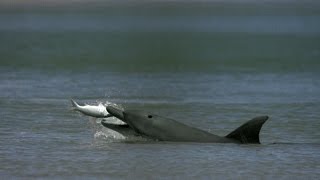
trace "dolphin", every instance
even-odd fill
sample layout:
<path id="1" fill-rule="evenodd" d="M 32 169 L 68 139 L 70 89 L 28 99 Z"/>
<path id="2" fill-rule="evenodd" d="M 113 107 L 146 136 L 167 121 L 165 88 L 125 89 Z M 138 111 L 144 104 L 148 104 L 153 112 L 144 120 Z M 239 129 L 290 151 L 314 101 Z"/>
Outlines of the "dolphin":
<path id="1" fill-rule="evenodd" d="M 256 117 L 251 120 L 247 122 L 224 137 L 209 133 L 203 130 L 188 126 L 182 123 L 175 120 L 163 117 L 150 113 L 142 111 L 134 110 L 122 110 L 112 106 L 109 106 L 105 109 L 112 115 L 126 123 L 128 125 L 111 125 L 103 121 L 102 125 L 113 130 L 118 131 L 122 131 L 129 128 L 133 130 L 137 134 L 161 141 L 186 142 L 192 142 L 215 143 L 227 143 L 250 144 L 260 144 L 259 134 L 262 126 L 267 120 L 269 116 L 262 116 Z"/>
<path id="2" fill-rule="evenodd" d="M 105 106 L 101 103 L 100 104 L 96 106 L 92 105 L 88 105 L 86 104 L 82 106 L 81 107 L 78 103 L 71 99 L 70 101 L 71 101 L 73 108 L 73 110 L 81 112 L 82 114 L 98 118 L 104 118 L 111 117 L 111 116 L 107 111 Z"/>
<path id="3" fill-rule="evenodd" d="M 101 122 L 102 125 L 107 128 L 117 132 L 123 135 L 124 136 L 135 136 L 140 135 L 138 134 L 131 128 L 130 127 L 128 124 L 120 124 L 110 123 L 106 121 L 108 120 L 103 119 Z"/>

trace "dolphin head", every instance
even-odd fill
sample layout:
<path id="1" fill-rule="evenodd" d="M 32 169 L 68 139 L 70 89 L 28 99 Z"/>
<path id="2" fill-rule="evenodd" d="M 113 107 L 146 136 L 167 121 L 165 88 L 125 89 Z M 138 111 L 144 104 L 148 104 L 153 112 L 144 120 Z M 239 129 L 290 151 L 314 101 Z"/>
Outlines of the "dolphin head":
<path id="1" fill-rule="evenodd" d="M 162 118 L 154 114 L 152 114 L 148 112 L 136 110 L 125 110 L 123 113 L 124 118 L 128 125 L 135 130 L 135 132 L 139 133 L 143 135 L 147 135 L 148 137 L 152 137 L 156 135 L 155 139 L 162 139 L 161 137 L 163 133 L 162 129 L 166 129 L 163 122 Z"/>
<path id="2" fill-rule="evenodd" d="M 153 115 L 149 113 L 143 111 L 133 110 L 122 110 L 119 108 L 113 106 L 109 106 L 108 105 L 107 110 L 110 114 L 110 115 L 114 116 L 119 119 L 129 124 L 135 124 L 135 122 L 140 123 L 148 122 L 152 120 L 156 115 Z"/>
<path id="3" fill-rule="evenodd" d="M 153 114 L 147 112 L 136 110 L 127 110 L 123 112 L 124 118 L 128 123 L 129 121 L 132 125 L 136 124 L 140 124 L 151 123 L 155 120 L 157 116 Z"/>
<path id="4" fill-rule="evenodd" d="M 137 132 L 138 132 L 143 134 L 148 132 L 150 128 L 151 127 L 152 127 L 154 123 L 158 122 L 157 120 L 158 116 L 153 114 L 148 113 L 143 111 L 133 110 L 121 110 L 115 107 L 109 106 L 108 108 L 107 106 L 107 111 L 112 115 L 116 117 L 126 123 Z"/>
<path id="5" fill-rule="evenodd" d="M 125 122 L 126 122 L 124 118 L 123 112 L 124 111 L 119 108 L 112 106 L 107 106 L 107 108 L 106 108 L 108 112 L 111 116 L 114 116 L 119 119 Z"/>

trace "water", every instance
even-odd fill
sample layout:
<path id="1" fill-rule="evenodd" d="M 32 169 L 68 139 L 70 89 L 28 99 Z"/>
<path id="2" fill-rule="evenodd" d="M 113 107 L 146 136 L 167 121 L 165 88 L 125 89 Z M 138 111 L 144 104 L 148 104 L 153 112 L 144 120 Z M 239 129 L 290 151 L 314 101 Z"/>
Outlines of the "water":
<path id="1" fill-rule="evenodd" d="M 61 3 L 40 5 L 17 3 L 2 2 L 0 8 L 0 173 L 3 178 L 41 179 L 45 178 L 80 179 L 222 179 L 303 179 L 317 179 L 320 174 L 320 71 L 320 18 L 319 3 L 311 1 L 301 3 L 293 1 L 260 3 L 252 1 L 222 3 L 218 1 L 203 3 L 160 2 L 112 3 L 100 2 L 87 4 L 83 0 L 73 5 Z M 269 119 L 263 127 L 260 134 L 262 145 L 215 144 L 159 142 L 136 137 L 125 137 L 101 126 L 98 119 L 86 117 L 70 110 L 70 98 L 90 104 L 101 102 L 115 103 L 125 108 L 143 109 L 158 114 L 176 119 L 191 126 L 203 129 L 222 136 L 227 134 L 251 118 L 261 115 L 270 115 Z"/>

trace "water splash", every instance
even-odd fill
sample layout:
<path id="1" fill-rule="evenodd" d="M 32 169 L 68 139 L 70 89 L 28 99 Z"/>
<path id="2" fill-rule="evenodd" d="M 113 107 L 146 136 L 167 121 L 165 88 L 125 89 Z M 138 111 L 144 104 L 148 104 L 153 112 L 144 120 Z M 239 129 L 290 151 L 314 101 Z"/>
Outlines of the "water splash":
<path id="1" fill-rule="evenodd" d="M 115 142 L 123 140 L 127 140 L 125 139 L 127 138 L 122 135 L 114 131 L 110 130 L 106 128 L 105 129 L 95 132 L 94 137 L 96 139 L 107 140 L 107 142 Z"/>
<path id="2" fill-rule="evenodd" d="M 101 119 L 94 118 L 90 117 L 88 122 L 93 134 L 95 139 L 100 140 L 107 140 L 107 142 L 113 142 L 126 139 L 126 137 L 115 131 L 105 128 L 101 125 Z M 120 123 L 118 124 L 124 123 L 119 120 L 113 117 L 109 118 L 103 118 L 106 120 L 113 123 Z"/>

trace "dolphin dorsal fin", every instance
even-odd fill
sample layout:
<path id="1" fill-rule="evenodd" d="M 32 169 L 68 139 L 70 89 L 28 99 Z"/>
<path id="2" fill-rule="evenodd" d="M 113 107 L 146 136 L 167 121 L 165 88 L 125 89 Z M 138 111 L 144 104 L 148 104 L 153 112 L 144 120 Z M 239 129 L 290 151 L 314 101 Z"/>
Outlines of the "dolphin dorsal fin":
<path id="1" fill-rule="evenodd" d="M 229 138 L 237 140 L 244 144 L 248 143 L 255 144 L 260 144 L 259 134 L 262 126 L 266 121 L 269 117 L 267 116 L 258 116 L 260 117 L 256 117 L 240 126 L 240 127 L 233 131 L 225 137 L 228 138 Z"/>

